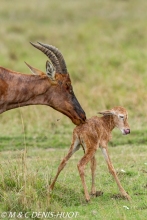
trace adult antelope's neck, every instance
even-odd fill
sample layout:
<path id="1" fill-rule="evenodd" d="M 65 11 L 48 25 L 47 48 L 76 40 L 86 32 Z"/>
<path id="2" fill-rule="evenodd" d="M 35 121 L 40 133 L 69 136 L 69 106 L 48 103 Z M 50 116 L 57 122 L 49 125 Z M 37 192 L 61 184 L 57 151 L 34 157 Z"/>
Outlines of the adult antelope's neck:
<path id="1" fill-rule="evenodd" d="M 41 104 L 41 105 L 46 104 L 45 95 L 46 91 L 49 90 L 49 89 L 51 85 L 47 76 L 31 75 L 23 74 L 11 71 L 4 68 L 0 67 L 0 113 L 4 112 L 11 109 L 17 108 L 23 106 Z"/>

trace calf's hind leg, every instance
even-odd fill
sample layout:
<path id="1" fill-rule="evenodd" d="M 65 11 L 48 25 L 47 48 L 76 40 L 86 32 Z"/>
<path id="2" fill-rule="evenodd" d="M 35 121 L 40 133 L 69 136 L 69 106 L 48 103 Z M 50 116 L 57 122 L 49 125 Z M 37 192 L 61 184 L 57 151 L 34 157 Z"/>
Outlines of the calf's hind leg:
<path id="1" fill-rule="evenodd" d="M 95 181 L 95 177 L 96 165 L 96 159 L 94 155 L 91 160 L 91 167 L 92 181 L 91 194 L 92 195 L 96 195 Z"/>
<path id="2" fill-rule="evenodd" d="M 90 195 L 89 195 L 85 180 L 85 167 L 88 162 L 92 159 L 95 153 L 95 150 L 89 150 L 91 151 L 87 151 L 80 161 L 77 166 L 78 166 L 78 168 L 81 179 L 84 190 L 85 197 L 87 202 L 90 201 Z"/>
<path id="3" fill-rule="evenodd" d="M 53 190 L 55 183 L 60 173 L 63 169 L 65 166 L 67 162 L 70 158 L 80 147 L 80 143 L 78 139 L 73 137 L 73 140 L 70 148 L 68 153 L 63 159 L 58 168 L 57 174 L 56 175 L 49 188 L 50 191 Z"/>

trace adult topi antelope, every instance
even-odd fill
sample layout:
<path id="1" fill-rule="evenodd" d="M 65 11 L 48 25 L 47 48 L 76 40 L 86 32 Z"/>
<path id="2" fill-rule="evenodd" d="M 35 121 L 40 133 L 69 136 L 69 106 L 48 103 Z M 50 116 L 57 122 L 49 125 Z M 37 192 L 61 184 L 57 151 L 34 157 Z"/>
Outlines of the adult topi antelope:
<path id="1" fill-rule="evenodd" d="M 26 63 L 27 65 L 33 73 L 33 75 L 23 74 L 1 67 L 0 68 L 0 114 L 8 110 L 24 106 L 33 105 L 46 105 L 51 107 L 67 116 L 71 119 L 74 124 L 78 125 L 85 122 L 86 118 L 85 112 L 83 110 L 74 94 L 71 83 L 70 77 L 68 73 L 65 61 L 62 54 L 58 49 L 53 46 L 44 44 L 38 42 L 38 44 L 31 43 L 33 46 L 41 51 L 50 59 L 51 63 L 48 60 L 46 63 L 46 73 L 43 72 L 37 69 L 32 67 Z"/>

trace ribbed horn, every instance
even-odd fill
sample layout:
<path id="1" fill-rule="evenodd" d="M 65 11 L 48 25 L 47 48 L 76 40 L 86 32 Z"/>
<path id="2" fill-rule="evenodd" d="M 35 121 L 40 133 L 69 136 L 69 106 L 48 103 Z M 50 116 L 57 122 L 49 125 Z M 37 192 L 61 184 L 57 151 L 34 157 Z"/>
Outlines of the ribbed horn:
<path id="1" fill-rule="evenodd" d="M 57 57 L 56 56 L 52 51 L 47 48 L 40 45 L 35 44 L 31 42 L 30 43 L 30 44 L 41 51 L 46 55 L 47 55 L 48 59 L 49 58 L 56 69 L 56 72 L 61 73 L 62 73 L 62 71 L 60 65 L 60 64 Z"/>
<path id="2" fill-rule="evenodd" d="M 67 73 L 67 69 L 65 61 L 63 56 L 61 52 L 55 47 L 51 45 L 44 44 L 39 42 L 37 42 L 37 43 L 46 48 L 50 50 L 55 54 L 59 61 L 61 69 L 62 69 L 62 73 L 66 74 Z"/>

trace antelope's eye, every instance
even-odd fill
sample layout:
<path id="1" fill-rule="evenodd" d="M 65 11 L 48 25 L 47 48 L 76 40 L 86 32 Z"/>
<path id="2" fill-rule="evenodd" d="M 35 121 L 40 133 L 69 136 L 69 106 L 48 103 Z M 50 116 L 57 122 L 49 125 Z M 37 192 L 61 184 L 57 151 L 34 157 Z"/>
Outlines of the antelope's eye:
<path id="1" fill-rule="evenodd" d="M 120 118 L 123 119 L 124 119 L 124 116 L 123 115 L 119 115 Z"/>
<path id="2" fill-rule="evenodd" d="M 73 92 L 72 87 L 71 85 L 67 84 L 66 83 L 66 87 L 70 94 L 71 93 Z"/>
<path id="3" fill-rule="evenodd" d="M 66 84 L 66 88 L 68 91 L 70 87 L 69 84 Z"/>

